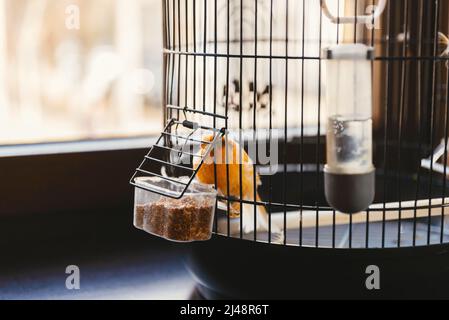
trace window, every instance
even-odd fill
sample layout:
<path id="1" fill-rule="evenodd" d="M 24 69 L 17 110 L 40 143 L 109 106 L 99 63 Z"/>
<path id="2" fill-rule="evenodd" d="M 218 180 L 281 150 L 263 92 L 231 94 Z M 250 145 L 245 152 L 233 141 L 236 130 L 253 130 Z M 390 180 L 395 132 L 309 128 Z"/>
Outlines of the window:
<path id="1" fill-rule="evenodd" d="M 161 0 L 153 0 L 0 0 L 0 145 L 139 136 L 158 133 L 162 124 L 161 92 L 162 88 L 162 41 Z"/>

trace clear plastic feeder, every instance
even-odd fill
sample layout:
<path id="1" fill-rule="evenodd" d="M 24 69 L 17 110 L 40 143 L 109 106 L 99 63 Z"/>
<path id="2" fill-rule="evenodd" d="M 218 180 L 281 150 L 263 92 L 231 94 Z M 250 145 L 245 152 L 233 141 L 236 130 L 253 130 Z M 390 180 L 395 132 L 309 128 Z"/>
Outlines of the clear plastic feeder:
<path id="1" fill-rule="evenodd" d="M 325 192 L 328 203 L 336 210 L 347 213 L 355 213 L 366 209 L 373 202 L 375 189 L 375 169 L 372 162 L 372 68 L 373 48 L 360 44 L 342 44 L 325 49 L 323 53 L 326 60 L 326 87 L 328 112 L 327 129 L 327 144 L 326 149 L 327 163 L 325 167 Z"/>
<path id="2" fill-rule="evenodd" d="M 201 241 L 210 240 L 212 233 L 212 227 L 214 218 L 217 192 L 212 186 L 192 181 L 182 198 L 176 199 L 158 194 L 160 193 L 177 195 L 183 186 L 166 180 L 155 177 L 139 177 L 135 179 L 136 186 L 135 191 L 134 226 L 149 233 L 172 241 L 183 242 Z M 146 189 L 154 190 L 155 192 L 147 191 Z"/>

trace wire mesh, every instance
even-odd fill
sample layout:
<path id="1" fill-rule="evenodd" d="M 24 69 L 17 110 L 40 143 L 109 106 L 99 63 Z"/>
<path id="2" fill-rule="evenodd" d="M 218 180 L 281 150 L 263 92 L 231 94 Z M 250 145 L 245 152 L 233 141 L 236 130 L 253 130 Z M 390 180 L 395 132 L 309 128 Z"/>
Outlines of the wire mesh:
<path id="1" fill-rule="evenodd" d="M 197 123 L 185 119 L 181 121 L 178 113 L 177 118 L 170 118 L 167 124 L 156 142 L 145 156 L 144 159 L 136 170 L 130 181 L 130 183 L 136 187 L 161 195 L 177 199 L 182 198 L 214 146 L 223 134 L 224 129 L 218 129 L 201 125 Z M 136 182 L 138 177 L 157 177 L 171 187 L 167 188 L 156 187 L 149 185 L 145 186 Z M 205 145 L 205 153 L 195 151 L 194 145 Z M 198 113 L 204 114 L 200 111 L 184 109 L 184 118 L 187 118 L 187 112 Z M 209 140 L 203 140 L 204 133 L 199 132 L 204 131 L 213 137 Z M 196 168 L 192 167 L 192 163 L 197 163 Z"/>
<path id="2" fill-rule="evenodd" d="M 193 111 L 191 120 L 210 128 L 225 128 L 225 142 L 233 141 L 246 150 L 255 145 L 256 154 L 251 163 L 251 194 L 247 194 L 244 183 L 249 168 L 239 160 L 238 175 L 233 175 L 234 166 L 226 161 L 225 171 L 226 189 L 220 192 L 215 232 L 226 236 L 290 245 L 340 248 L 378 248 L 429 245 L 449 242 L 447 183 L 448 105 L 449 98 L 448 45 L 445 41 L 449 33 L 449 0 L 297 0 L 163 0 L 164 30 L 164 86 L 165 122 L 178 119 L 184 110 Z M 374 47 L 373 76 L 373 86 L 374 160 L 377 178 L 375 203 L 364 212 L 352 215 L 345 215 L 330 208 L 324 198 L 323 181 L 326 111 L 324 72 L 320 52 L 324 47 L 340 43 L 363 43 Z M 259 154 L 264 144 L 269 158 L 276 155 L 277 163 L 264 164 Z M 267 224 L 261 223 L 261 206 L 267 211 Z M 218 172 L 222 167 L 215 166 L 215 187 L 219 187 Z M 239 208 L 238 217 L 229 214 L 235 205 Z M 329 19 L 329 12 L 337 17 L 334 22 Z M 231 190 L 234 182 L 238 187 L 236 193 Z M 257 189 L 259 175 L 262 183 Z M 349 22 L 348 16 L 356 17 Z"/>

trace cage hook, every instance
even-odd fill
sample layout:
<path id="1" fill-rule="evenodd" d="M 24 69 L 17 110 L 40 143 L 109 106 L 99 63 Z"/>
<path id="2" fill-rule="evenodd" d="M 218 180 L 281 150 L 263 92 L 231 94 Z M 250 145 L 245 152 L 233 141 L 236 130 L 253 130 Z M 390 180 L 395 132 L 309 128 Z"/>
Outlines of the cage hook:
<path id="1" fill-rule="evenodd" d="M 177 161 L 178 165 L 180 163 L 184 148 L 185 148 L 188 142 L 188 138 L 189 139 L 194 135 L 197 130 L 197 127 L 194 127 L 192 131 L 192 132 L 189 133 L 182 146 L 179 150 L 178 153 L 178 157 Z"/>
<path id="2" fill-rule="evenodd" d="M 193 134 L 195 133 L 197 128 L 194 126 L 191 127 L 191 128 L 193 131 L 188 134 L 181 148 L 179 149 L 177 157 L 178 157 L 176 163 L 180 163 L 182 155 L 182 149 L 183 151 L 186 145 L 187 145 L 188 139 L 190 139 Z M 184 106 L 183 110 L 182 110 L 184 117 L 185 120 L 182 123 L 184 127 L 189 127 L 190 129 L 190 126 L 189 126 L 185 124 L 190 123 L 192 122 L 188 120 L 187 113 L 187 106 Z M 178 117 L 178 122 L 176 125 L 176 130 L 177 132 L 180 122 Z M 178 138 L 177 140 L 177 145 L 179 145 Z"/>
<path id="3" fill-rule="evenodd" d="M 175 131 L 176 135 L 178 135 L 178 130 L 180 122 L 179 115 L 179 111 L 178 114 L 177 119 L 178 121 L 175 126 Z M 185 120 L 187 120 L 187 109 L 188 109 L 186 105 L 182 110 L 184 117 Z M 177 136 L 176 138 L 176 145 L 179 145 L 179 140 Z"/>
<path id="4" fill-rule="evenodd" d="M 327 4 L 327 0 L 321 0 L 321 7 L 324 14 L 327 18 L 329 18 L 332 23 L 337 24 L 367 23 L 371 23 L 373 20 L 377 20 L 382 14 L 386 8 L 387 0 L 379 0 L 378 4 L 375 10 L 372 14 L 368 15 L 352 16 L 335 16 L 331 13 Z"/>
<path id="5" fill-rule="evenodd" d="M 186 105 L 183 109 L 183 113 L 185 120 L 189 120 L 187 118 L 187 109 L 188 109 Z"/>

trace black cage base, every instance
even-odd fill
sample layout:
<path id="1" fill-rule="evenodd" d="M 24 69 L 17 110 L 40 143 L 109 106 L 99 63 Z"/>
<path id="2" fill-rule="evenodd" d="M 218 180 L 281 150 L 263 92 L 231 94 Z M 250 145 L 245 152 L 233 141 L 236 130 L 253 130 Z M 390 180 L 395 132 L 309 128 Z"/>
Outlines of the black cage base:
<path id="1" fill-rule="evenodd" d="M 215 236 L 210 242 L 191 244 L 187 266 L 197 280 L 197 292 L 206 299 L 330 299 L 449 299 L 449 245 L 438 245 L 414 248 L 338 250 L 330 249 L 281 246 Z M 367 273 L 367 268 L 374 265 L 379 268 L 380 289 L 367 290 L 366 281 L 371 273 Z"/>

